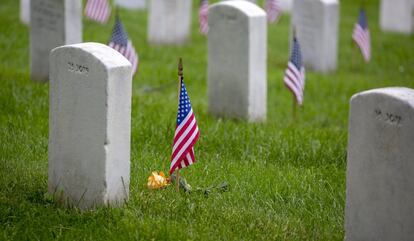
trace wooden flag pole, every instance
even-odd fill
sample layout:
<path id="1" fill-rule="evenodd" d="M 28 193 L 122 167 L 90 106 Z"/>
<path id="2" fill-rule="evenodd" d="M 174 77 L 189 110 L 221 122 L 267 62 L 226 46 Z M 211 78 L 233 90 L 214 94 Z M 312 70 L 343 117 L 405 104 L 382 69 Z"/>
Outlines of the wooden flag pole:
<path id="1" fill-rule="evenodd" d="M 366 7 L 366 0 L 362 0 L 361 2 L 361 6 L 365 11 Z"/>
<path id="2" fill-rule="evenodd" d="M 292 32 L 293 30 L 293 38 L 296 38 L 296 27 L 294 24 L 293 28 Z"/>
<path id="3" fill-rule="evenodd" d="M 292 94 L 292 119 L 294 123 L 296 120 L 296 99 L 294 94 Z M 293 29 L 293 37 L 295 40 L 296 36 L 296 27 L 294 24 Z"/>
<path id="4" fill-rule="evenodd" d="M 180 56 L 178 66 L 178 74 L 179 78 L 178 85 L 178 104 L 180 104 L 180 98 L 181 88 L 181 84 L 183 77 L 183 68 L 182 59 Z M 180 175 L 180 171 L 178 168 L 176 171 L 176 191 L 179 192 Z"/>
<path id="5" fill-rule="evenodd" d="M 292 95 L 293 99 L 292 97 L 292 119 L 294 123 L 296 120 L 296 99 L 294 95 Z"/>

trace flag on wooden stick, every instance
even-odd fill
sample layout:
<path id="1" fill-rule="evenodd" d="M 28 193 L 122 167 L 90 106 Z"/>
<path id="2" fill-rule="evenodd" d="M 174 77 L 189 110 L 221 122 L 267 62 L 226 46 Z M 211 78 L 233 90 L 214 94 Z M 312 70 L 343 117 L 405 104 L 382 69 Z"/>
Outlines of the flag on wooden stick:
<path id="1" fill-rule="evenodd" d="M 106 23 L 108 20 L 111 13 L 111 7 L 108 1 L 109 0 L 88 0 L 86 4 L 85 10 L 85 14 L 88 18 L 96 21 L 102 23 Z"/>
<path id="2" fill-rule="evenodd" d="M 366 16 L 364 9 L 361 8 L 360 10 L 358 22 L 355 25 L 352 36 L 353 40 L 355 41 L 359 48 L 360 49 L 365 61 L 369 63 L 371 56 L 371 46 L 370 33 L 368 27 Z"/>
<path id="3" fill-rule="evenodd" d="M 302 106 L 303 102 L 303 96 L 305 84 L 305 69 L 303 65 L 301 52 L 299 43 L 296 37 L 294 37 L 293 42 L 293 47 L 290 59 L 288 63 L 288 66 L 285 72 L 284 79 L 284 83 L 288 89 L 292 92 L 296 99 L 297 104 Z"/>
<path id="4" fill-rule="evenodd" d="M 131 41 L 128 37 L 127 33 L 124 28 L 118 16 L 116 16 L 116 19 L 114 27 L 112 31 L 112 35 L 108 45 L 112 48 L 116 50 L 129 60 L 132 66 L 132 73 L 135 74 L 136 70 L 137 70 L 139 58 Z"/>
<path id="5" fill-rule="evenodd" d="M 188 166 L 196 162 L 194 151 L 194 146 L 198 139 L 199 135 L 199 131 L 197 123 L 191 105 L 184 82 L 182 72 L 182 68 L 179 75 L 179 82 L 180 86 L 179 91 L 179 97 L 178 110 L 172 152 L 170 170 L 170 175 L 176 170 L 178 170 Z"/>
<path id="6" fill-rule="evenodd" d="M 209 29 L 208 22 L 208 11 L 209 5 L 208 0 L 202 0 L 200 1 L 199 16 L 200 32 L 204 34 L 207 34 Z"/>
<path id="7" fill-rule="evenodd" d="M 280 16 L 281 12 L 281 8 L 279 3 L 278 0 L 266 0 L 265 4 L 265 8 L 267 15 L 268 21 L 272 23 L 276 21 Z"/>

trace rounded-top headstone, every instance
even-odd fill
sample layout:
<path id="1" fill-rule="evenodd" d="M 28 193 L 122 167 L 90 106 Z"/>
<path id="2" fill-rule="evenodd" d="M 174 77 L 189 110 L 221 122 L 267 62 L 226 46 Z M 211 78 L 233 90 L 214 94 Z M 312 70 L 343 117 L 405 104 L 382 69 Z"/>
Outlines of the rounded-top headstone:
<path id="1" fill-rule="evenodd" d="M 227 0 L 222 2 L 211 5 L 209 10 L 213 12 L 216 11 L 215 8 L 222 9 L 227 9 L 231 11 L 230 9 L 234 9 L 240 12 L 241 14 L 239 15 L 243 16 L 243 15 L 247 17 L 250 16 L 259 16 L 266 15 L 266 14 L 263 9 L 259 7 L 255 4 L 252 4 L 252 2 L 247 0 L 245 1 L 241 1 Z"/>
<path id="2" fill-rule="evenodd" d="M 53 49 L 50 55 L 50 99 L 49 122 L 49 193 L 62 200 L 68 205 L 72 205 L 84 209 L 108 204 L 119 205 L 128 199 L 130 170 L 130 130 L 131 108 L 132 67 L 129 61 L 116 51 L 106 45 L 95 43 L 83 43 L 64 46 Z"/>
<path id="3" fill-rule="evenodd" d="M 191 30 L 192 0 L 151 0 L 149 4 L 148 23 L 148 39 L 149 43 L 159 45 L 167 44 L 178 45 L 186 43 L 190 39 Z"/>
<path id="4" fill-rule="evenodd" d="M 267 105 L 266 106 L 267 96 L 266 61 L 267 51 L 267 29 L 266 14 L 260 7 L 248 1 L 224 1 L 212 5 L 209 9 L 208 60 L 208 86 L 209 112 L 215 115 L 236 118 L 245 119 L 251 121 L 261 121 L 266 119 Z"/>
<path id="5" fill-rule="evenodd" d="M 360 240 L 412 240 L 414 236 L 414 123 L 414 89 L 396 87 L 370 90 L 354 95 L 350 102 L 349 131 L 347 163 L 347 177 L 345 219 L 345 240 L 349 241 Z"/>
<path id="6" fill-rule="evenodd" d="M 51 50 L 59 46 L 78 43 L 82 42 L 82 0 L 30 0 L 30 75 L 32 80 L 39 81 L 47 81 L 49 73 L 49 63 L 48 58 Z"/>
<path id="7" fill-rule="evenodd" d="M 380 26 L 382 30 L 407 34 L 410 34 L 414 32 L 414 0 L 381 0 L 380 9 Z"/>
<path id="8" fill-rule="evenodd" d="M 303 61 L 306 68 L 315 71 L 325 73 L 335 71 L 337 67 L 338 51 L 339 19 L 339 0 L 295 0 L 293 4 L 291 24 L 292 30 L 295 28 L 297 38 L 301 46 Z"/>

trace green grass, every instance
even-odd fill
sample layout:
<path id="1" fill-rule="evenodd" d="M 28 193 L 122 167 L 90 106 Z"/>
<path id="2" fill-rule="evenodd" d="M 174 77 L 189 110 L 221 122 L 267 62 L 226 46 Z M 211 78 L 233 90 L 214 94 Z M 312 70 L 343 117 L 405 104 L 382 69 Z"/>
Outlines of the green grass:
<path id="1" fill-rule="evenodd" d="M 47 196 L 48 94 L 48 84 L 34 83 L 29 78 L 28 28 L 20 23 L 18 16 L 18 1 L 2 0 L 0 6 L 0 240 L 129 240 L 133 239 L 150 240 L 343 240 L 344 232 L 345 182 L 348 102 L 353 93 L 368 89 L 389 86 L 401 86 L 414 87 L 414 37 L 380 32 L 378 26 L 378 1 L 371 1 L 366 5 L 373 42 L 373 61 L 366 66 L 349 38 L 358 14 L 358 0 L 341 1 L 341 11 L 338 72 L 326 75 L 308 72 L 304 107 L 300 109 L 295 124 L 291 117 L 291 95 L 283 85 L 282 78 L 288 55 L 288 32 L 290 20 L 288 15 L 283 16 L 279 24 L 268 26 L 268 119 L 266 123 L 254 124 L 238 121 L 214 118 L 207 113 L 206 72 L 206 38 L 198 33 L 196 5 L 193 12 L 192 39 L 187 45 L 180 47 L 156 47 L 148 45 L 146 33 L 146 13 L 121 10 L 122 19 L 140 55 L 139 73 L 134 77 L 133 92 L 130 201 L 122 208 L 103 208 L 86 212 L 58 207 Z M 201 132 L 196 148 L 198 163 L 181 172 L 193 187 L 206 187 L 226 180 L 230 186 L 229 192 L 208 195 L 178 193 L 172 188 L 159 191 L 148 191 L 145 186 L 148 175 L 154 170 L 168 171 L 169 158 L 176 111 L 176 85 L 167 85 L 176 79 L 178 56 L 184 57 L 186 83 Z M 105 26 L 84 20 L 84 40 L 107 43 L 114 18 Z M 165 85 L 161 91 L 145 92 L 146 87 Z"/>

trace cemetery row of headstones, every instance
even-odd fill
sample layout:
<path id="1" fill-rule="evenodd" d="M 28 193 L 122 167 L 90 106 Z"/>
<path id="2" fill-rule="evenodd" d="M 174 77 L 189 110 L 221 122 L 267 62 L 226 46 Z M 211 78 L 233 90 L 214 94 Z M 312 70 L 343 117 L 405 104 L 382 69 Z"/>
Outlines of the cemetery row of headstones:
<path id="1" fill-rule="evenodd" d="M 132 66 L 121 54 L 105 45 L 92 43 L 83 43 L 59 47 L 53 50 L 50 57 L 51 70 L 50 95 L 49 184 L 49 192 L 66 205 L 70 205 L 85 209 L 103 205 L 122 205 L 129 197 L 130 156 L 130 137 L 132 73 Z M 346 201 L 345 222 L 346 240 L 410 240 L 414 234 L 413 202 L 414 194 L 413 162 L 414 136 L 414 90 L 406 88 L 385 88 L 359 93 L 352 97 L 350 104 Z M 222 8 L 229 8 L 233 4 L 226 4 Z M 234 5 L 241 11 L 243 6 Z"/>
<path id="2" fill-rule="evenodd" d="M 66 44 L 82 42 L 82 17 L 81 0 L 70 1 L 62 0 L 53 1 L 47 0 L 21 0 L 21 14 L 23 22 L 28 20 L 27 14 L 31 16 L 31 77 L 35 80 L 42 80 L 47 79 L 48 69 L 48 64 L 45 60 L 50 50 L 54 47 Z M 315 1 L 303 0 L 296 0 L 293 5 L 292 18 L 292 25 L 301 44 L 305 65 L 308 69 L 324 73 L 336 70 L 338 54 L 338 44 L 339 4 L 338 0 L 319 0 Z M 188 40 L 190 32 L 192 0 L 154 0 L 149 3 L 148 40 L 154 44 L 183 44 Z M 392 3 L 392 8 L 389 1 L 383 0 L 381 6 L 381 24 L 385 29 L 401 31 L 412 31 L 414 23 L 412 13 L 414 5 L 410 0 L 398 0 Z M 131 7 L 144 6 L 146 1 L 138 0 L 118 0 L 115 4 Z M 29 12 L 27 5 L 31 3 L 31 8 Z"/>
<path id="3" fill-rule="evenodd" d="M 386 31 L 406 33 L 408 34 L 414 32 L 414 16 L 413 12 L 414 8 L 414 2 L 411 0 L 381 0 L 380 9 L 380 26 L 382 30 Z M 148 5 L 146 0 L 116 0 L 114 5 L 130 9 L 145 9 Z M 30 0 L 20 0 L 20 18 L 23 23 L 29 24 L 30 20 Z M 282 11 L 291 11 L 293 4 L 293 0 L 279 0 L 280 8 L 281 6 Z M 156 5 L 160 3 L 155 3 L 155 6 L 151 5 L 153 1 L 150 1 L 150 9 L 157 9 Z M 171 4 L 170 1 L 166 1 L 166 4 Z M 256 2 L 255 0 L 251 0 L 249 1 Z"/>
<path id="4" fill-rule="evenodd" d="M 145 9 L 147 5 L 146 0 L 116 0 L 114 5 L 124 8 L 133 10 L 138 9 Z M 32 0 L 20 0 L 20 19 L 24 24 L 29 25 L 30 23 L 30 1 Z"/>
<path id="5" fill-rule="evenodd" d="M 85 43 L 56 48 L 50 56 L 50 94 L 49 192 L 60 197 L 81 208 L 107 204 L 120 205 L 129 197 L 129 179 L 131 96 L 131 64 L 118 53 L 105 45 Z M 412 153 L 414 140 L 414 90 L 402 88 L 388 88 L 360 93 L 351 99 L 349 130 L 346 207 L 346 240 L 410 240 L 413 236 L 413 216 L 414 206 L 412 202 L 414 190 Z M 258 7 L 245 3 L 228 2 L 211 8 L 211 35 L 208 43 L 211 50 L 209 58 L 209 107 L 211 112 L 254 120 L 262 120 L 266 109 L 266 64 L 266 22 L 264 12 Z M 32 8 L 33 29 L 38 29 L 37 37 L 41 40 L 41 35 L 62 28 L 61 36 L 49 41 L 53 44 L 72 41 L 67 31 L 74 28 L 73 21 L 67 21 L 71 13 L 79 14 L 80 4 L 74 4 L 69 10 L 65 1 L 51 2 L 38 0 L 36 8 Z M 325 18 L 333 20 L 329 13 L 337 13 L 337 1 L 323 1 L 327 4 L 312 5 L 303 1 L 305 7 L 312 11 L 318 7 L 335 10 L 324 10 L 324 15 L 310 21 L 304 21 L 307 17 L 298 14 L 297 25 L 306 24 L 319 26 L 318 21 Z M 39 48 L 39 55 L 47 59 L 48 51 Z M 298 27 L 298 36 L 306 34 L 306 27 Z M 218 99 L 229 93 L 222 93 L 223 89 L 231 90 L 230 98 Z M 311 47 L 318 48 L 310 38 Z M 238 70 L 228 74 L 227 69 Z M 332 31 L 323 29 L 321 34 Z M 42 17 L 50 14 L 48 20 Z"/>
<path id="6" fill-rule="evenodd" d="M 32 0 L 31 29 L 31 77 L 35 80 L 45 80 L 48 76 L 48 62 L 46 61 L 49 51 L 54 47 L 62 45 L 81 42 L 82 37 L 81 8 L 81 0 L 68 1 L 64 0 L 53 1 L 47 0 Z M 292 23 L 296 26 L 298 38 L 302 39 L 305 65 L 314 70 L 324 72 L 335 70 L 337 57 L 338 25 L 339 12 L 337 0 L 324 0 L 318 1 L 296 0 L 294 6 L 294 11 Z M 150 4 L 150 8 L 148 32 L 148 38 L 151 43 L 158 44 L 182 44 L 188 39 L 190 31 L 191 14 L 191 0 L 153 0 Z M 215 48 L 223 48 L 221 44 L 215 44 L 210 47 L 210 55 L 214 56 Z M 259 34 L 257 38 L 262 40 L 263 36 Z M 256 74 L 257 78 L 261 75 L 267 77 L 263 74 Z M 214 25 L 214 18 L 209 25 Z M 248 36 L 255 36 L 254 31 Z M 208 37 L 214 39 L 213 33 Z M 213 65 L 217 61 L 209 61 Z M 260 73 L 259 68 L 254 71 Z M 225 49 L 231 51 L 229 47 Z M 171 26 L 172 21 L 175 25 Z M 265 31 L 261 29 L 256 31 Z"/>
<path id="7" fill-rule="evenodd" d="M 119 53 L 106 45 L 94 43 L 81 43 L 58 47 L 51 50 L 50 58 L 49 159 L 49 193 L 65 204 L 85 209 L 103 205 L 119 205 L 128 199 L 129 192 L 130 158 L 130 143 L 132 76 L 132 64 Z M 225 84 L 222 88 L 235 89 L 232 94 L 235 101 L 229 98 L 210 103 L 210 109 L 215 114 L 239 117 L 254 121 L 264 119 L 266 112 L 266 13 L 256 5 L 245 1 L 228 1 L 211 7 L 211 35 L 209 45 L 216 46 L 219 40 L 230 49 L 225 51 L 231 51 L 231 64 L 225 61 L 220 49 L 214 50 L 212 56 L 217 65 L 208 67 L 213 76 L 208 80 L 209 86 Z M 222 93 L 220 88 L 209 88 L 209 94 L 213 100 L 228 95 Z M 237 67 L 240 73 L 232 74 L 225 69 Z M 58 4 L 47 6 L 51 9 L 61 12 Z M 222 81 L 220 74 L 225 74 L 228 81 Z M 33 12 L 33 16 L 39 15 L 45 10 Z M 31 0 L 34 2 L 47 0 Z M 223 108 L 216 107 L 223 104 Z M 46 13 L 51 14 L 51 10 Z"/>
<path id="8" fill-rule="evenodd" d="M 103 205 L 121 205 L 129 197 L 132 69 L 131 63 L 119 53 L 108 46 L 95 43 L 67 44 L 81 41 L 80 0 L 66 4 L 67 0 L 32 0 L 31 23 L 32 75 L 36 77 L 50 72 L 49 157 L 49 192 L 64 203 L 85 209 Z M 414 144 L 414 90 L 405 88 L 386 88 L 359 93 L 352 98 L 350 104 L 345 223 L 346 240 L 410 240 L 414 235 L 414 202 L 413 156 Z M 266 49 L 267 29 L 265 12 L 256 5 L 246 2 L 228 1 L 212 6 L 210 12 L 208 80 L 209 111 L 215 115 L 242 118 L 253 121 L 262 120 L 266 117 Z M 313 50 L 329 46 L 331 53 L 324 53 L 320 71 L 328 71 L 334 68 L 328 60 L 335 62 L 336 46 L 330 34 L 337 35 L 338 4 L 337 0 L 325 0 L 312 2 L 297 0 L 293 6 L 294 12 L 293 21 L 297 26 L 297 36 L 305 36 L 314 31 L 324 36 L 320 43 L 311 37 L 305 40 L 309 46 L 304 48 L 305 55 L 316 57 Z M 40 58 L 48 59 L 50 48 L 58 46 L 50 54 L 50 69 L 38 63 Z M 181 1 L 182 8 L 191 8 L 191 1 Z M 152 0 L 155 7 L 161 0 Z M 334 23 L 326 27 L 325 22 Z"/>
<path id="9" fill-rule="evenodd" d="M 120 205 L 129 197 L 129 172 L 131 96 L 132 83 L 131 65 L 122 55 L 105 45 L 90 43 L 83 43 L 55 48 L 50 55 L 50 97 L 49 164 L 49 192 L 65 204 L 85 208 L 109 204 Z M 229 100 L 221 100 L 224 102 L 228 101 L 218 114 L 228 113 L 254 120 L 264 118 L 266 107 L 266 78 L 265 74 L 266 50 L 266 16 L 263 10 L 255 5 L 247 2 L 234 2 L 230 1 L 213 7 L 211 12 L 213 16 L 211 45 L 215 43 L 221 35 L 227 32 L 225 46 L 234 46 L 232 60 L 243 72 L 238 75 L 228 77 L 231 82 L 225 88 L 240 86 L 239 78 L 242 77 L 242 85 L 246 86 L 244 90 L 233 92 L 236 101 L 250 106 L 241 109 L 236 106 L 236 102 Z M 219 79 L 211 78 L 211 85 L 220 84 Z M 210 93 L 217 97 L 221 95 L 218 88 Z M 216 55 L 218 65 L 227 63 L 219 61 L 220 50 Z M 243 52 L 237 53 L 245 44 L 249 45 Z M 233 37 L 241 40 L 236 43 L 232 42 Z M 249 55 L 256 56 L 246 63 L 245 59 L 250 59 Z M 224 69 L 210 69 L 218 73 Z M 253 75 L 257 70 L 262 76 Z M 229 17 L 238 21 L 227 21 Z M 252 42 L 253 36 L 260 36 Z M 260 85 L 255 84 L 256 79 Z"/>

